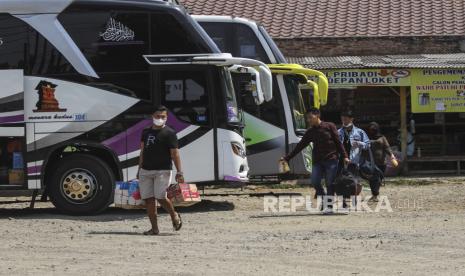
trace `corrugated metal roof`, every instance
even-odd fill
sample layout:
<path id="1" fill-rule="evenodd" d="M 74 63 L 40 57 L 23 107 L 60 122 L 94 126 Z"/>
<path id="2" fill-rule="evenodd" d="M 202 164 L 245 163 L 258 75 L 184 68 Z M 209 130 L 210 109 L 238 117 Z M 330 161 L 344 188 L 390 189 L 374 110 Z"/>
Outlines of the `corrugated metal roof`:
<path id="1" fill-rule="evenodd" d="M 459 53 L 457 54 L 432 54 L 410 55 L 397 55 L 375 56 L 349 56 L 327 57 L 286 57 L 290 63 L 297 63 L 309 68 L 320 69 L 334 69 L 357 68 L 465 68 L 465 53 Z"/>
<path id="2" fill-rule="evenodd" d="M 194 14 L 201 15 L 224 15 L 248 18 L 263 23 L 272 37 L 289 39 L 294 38 L 334 37 L 373 37 L 388 36 L 392 37 L 411 36 L 465 36 L 465 0 L 459 0 L 309 0 L 179 0 L 184 5 Z"/>

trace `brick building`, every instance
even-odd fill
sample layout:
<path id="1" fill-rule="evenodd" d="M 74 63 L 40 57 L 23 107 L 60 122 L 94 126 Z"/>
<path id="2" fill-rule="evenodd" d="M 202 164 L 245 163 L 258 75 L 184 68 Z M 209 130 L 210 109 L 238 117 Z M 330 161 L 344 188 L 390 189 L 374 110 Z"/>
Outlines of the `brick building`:
<path id="1" fill-rule="evenodd" d="M 194 15 L 226 15 L 249 18 L 263 24 L 290 62 L 325 71 L 330 79 L 329 105 L 322 110 L 327 119 L 337 121 L 340 109 L 349 106 L 353 108 L 362 127 L 371 121 L 380 122 L 392 145 L 397 143 L 400 128 L 400 143 L 404 156 L 407 152 L 409 129 L 414 135 L 414 152 L 410 159 L 414 169 L 420 160 L 423 168 L 437 168 L 436 160 L 442 169 L 458 170 L 465 154 L 465 58 L 465 1 L 451 0 L 392 0 L 388 1 L 374 0 L 240 0 L 236 1 L 218 0 L 180 0 Z M 379 84 L 389 78 L 401 76 L 396 84 Z M 378 83 L 373 83 L 374 79 L 359 77 L 376 75 Z M 416 127 L 412 129 L 413 121 Z"/>
<path id="2" fill-rule="evenodd" d="M 285 55 L 291 57 L 311 56 L 390 55 L 421 54 L 425 53 L 436 54 L 465 52 L 465 1 L 447 0 L 412 0 L 408 1 L 396 0 L 386 1 L 372 0 L 246 0 L 231 1 L 227 0 L 180 0 L 193 14 L 214 15 L 226 15 L 249 18 L 263 24 Z"/>

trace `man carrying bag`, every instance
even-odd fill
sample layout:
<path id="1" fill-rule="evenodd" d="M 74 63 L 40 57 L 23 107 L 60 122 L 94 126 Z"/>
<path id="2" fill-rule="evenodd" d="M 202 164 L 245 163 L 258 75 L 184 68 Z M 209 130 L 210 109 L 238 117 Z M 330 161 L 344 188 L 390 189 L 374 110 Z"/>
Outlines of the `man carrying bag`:
<path id="1" fill-rule="evenodd" d="M 152 115 L 153 123 L 151 127 L 144 130 L 141 139 L 138 177 L 141 197 L 145 200 L 147 212 L 152 228 L 144 233 L 144 235 L 159 235 L 157 220 L 156 199 L 160 203 L 163 208 L 170 214 L 174 230 L 179 231 L 182 226 L 182 221 L 179 213 L 176 213 L 171 201 L 167 197 L 167 188 L 169 187 L 171 180 L 172 163 L 174 162 L 177 170 L 176 180 L 179 184 L 184 182 L 183 174 L 181 168 L 181 162 L 178 147 L 178 140 L 175 131 L 166 125 L 168 115 L 166 107 L 160 106 L 153 111 Z"/>
<path id="2" fill-rule="evenodd" d="M 337 173 L 339 156 L 340 158 L 341 155 L 346 165 L 349 161 L 347 154 L 338 136 L 337 129 L 333 123 L 329 122 L 325 122 L 320 119 L 320 111 L 315 108 L 311 108 L 306 115 L 307 122 L 310 127 L 301 140 L 290 154 L 282 158 L 282 160 L 289 161 L 296 155 L 311 143 L 313 143 L 312 154 L 312 158 L 313 162 L 312 167 L 311 183 L 316 191 L 316 196 L 334 196 L 335 192 L 334 182 Z M 324 213 L 333 213 L 332 204 L 329 204 L 327 209 L 324 210 Z M 323 177 L 324 175 L 327 188 L 327 192 L 326 193 L 321 183 Z"/>

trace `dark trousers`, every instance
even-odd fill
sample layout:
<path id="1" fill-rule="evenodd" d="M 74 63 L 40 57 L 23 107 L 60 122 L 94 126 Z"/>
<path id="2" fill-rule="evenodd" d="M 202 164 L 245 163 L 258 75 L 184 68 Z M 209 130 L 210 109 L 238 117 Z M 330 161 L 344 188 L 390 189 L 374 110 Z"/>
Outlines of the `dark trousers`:
<path id="1" fill-rule="evenodd" d="M 378 180 L 370 181 L 369 182 L 370 188 L 373 196 L 378 196 L 381 184 L 381 180 L 379 178 Z M 384 173 L 386 169 L 386 165 L 377 165 L 380 170 Z"/>
<path id="2" fill-rule="evenodd" d="M 338 160 L 324 160 L 326 161 L 321 161 L 312 165 L 312 169 L 311 182 L 312 186 L 315 188 L 317 196 L 332 195 L 331 196 L 335 194 L 335 189 L 334 182 L 337 175 L 338 165 Z M 324 176 L 327 188 L 327 192 L 325 192 L 321 182 Z"/>

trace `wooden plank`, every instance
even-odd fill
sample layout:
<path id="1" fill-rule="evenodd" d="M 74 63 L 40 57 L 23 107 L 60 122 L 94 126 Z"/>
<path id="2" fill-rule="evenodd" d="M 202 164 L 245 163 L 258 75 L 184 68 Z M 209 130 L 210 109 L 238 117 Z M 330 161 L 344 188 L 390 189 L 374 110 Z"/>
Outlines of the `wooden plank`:
<path id="1" fill-rule="evenodd" d="M 424 162 L 456 162 L 458 161 L 465 162 L 465 158 L 463 157 L 456 157 L 458 158 L 450 157 L 424 157 L 422 158 L 416 158 L 408 159 L 408 162 L 415 162 L 419 163 Z"/>
<path id="2" fill-rule="evenodd" d="M 400 87 L 400 117 L 401 125 L 400 123 L 401 131 L 401 148 L 402 156 L 408 157 L 407 156 L 407 92 L 406 87 Z M 408 163 L 405 163 L 405 165 L 403 169 L 403 173 L 407 174 L 408 172 Z"/>
<path id="3" fill-rule="evenodd" d="M 409 172 L 409 175 L 418 174 L 451 174 L 456 173 L 456 170 L 414 170 Z"/>

